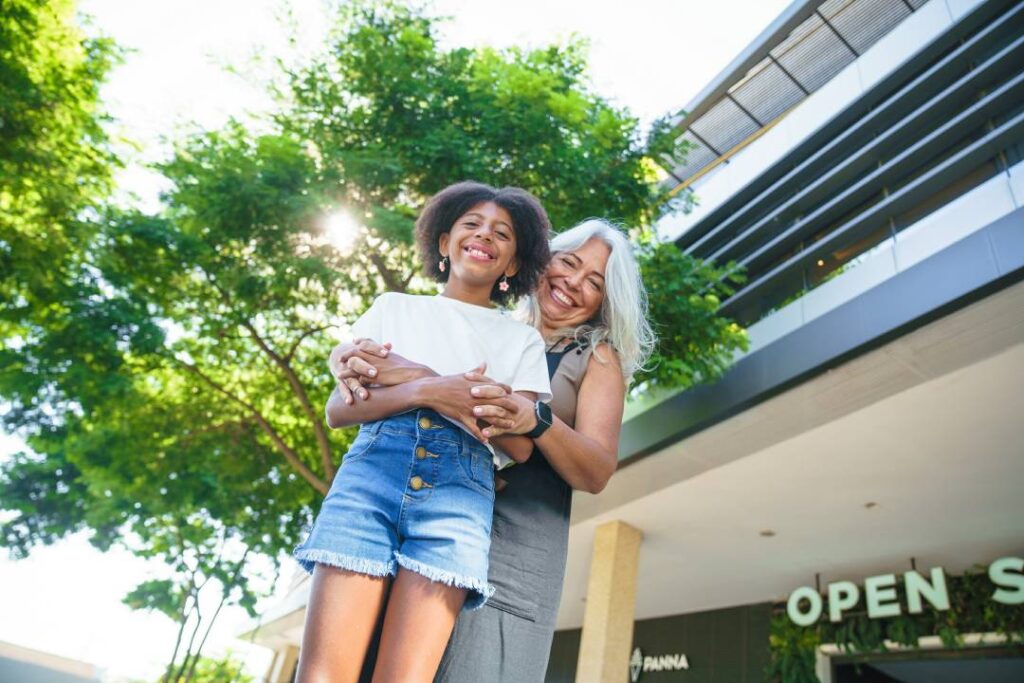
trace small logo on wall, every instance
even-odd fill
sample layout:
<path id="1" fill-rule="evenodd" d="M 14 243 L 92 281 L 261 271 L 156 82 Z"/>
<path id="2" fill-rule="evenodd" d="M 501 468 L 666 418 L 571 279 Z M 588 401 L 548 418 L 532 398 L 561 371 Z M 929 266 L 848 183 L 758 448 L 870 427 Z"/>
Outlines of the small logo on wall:
<path id="1" fill-rule="evenodd" d="M 634 649 L 630 662 L 630 679 L 631 683 L 637 683 L 642 667 L 643 662 L 642 653 L 639 647 Z"/>
<path id="2" fill-rule="evenodd" d="M 690 668 L 687 656 L 683 654 L 673 654 L 650 656 L 644 656 L 640 648 L 636 647 L 633 652 L 630 661 L 630 683 L 638 683 L 641 672 L 653 672 L 686 670 Z"/>

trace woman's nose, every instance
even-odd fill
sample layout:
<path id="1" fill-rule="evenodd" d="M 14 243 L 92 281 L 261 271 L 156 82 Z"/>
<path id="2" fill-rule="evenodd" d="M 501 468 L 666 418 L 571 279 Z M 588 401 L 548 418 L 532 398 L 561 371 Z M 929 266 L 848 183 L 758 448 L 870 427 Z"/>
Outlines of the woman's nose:
<path id="1" fill-rule="evenodd" d="M 576 271 L 567 277 L 566 280 L 567 284 L 571 286 L 574 289 L 578 289 L 582 286 L 585 275 L 580 271 Z"/>

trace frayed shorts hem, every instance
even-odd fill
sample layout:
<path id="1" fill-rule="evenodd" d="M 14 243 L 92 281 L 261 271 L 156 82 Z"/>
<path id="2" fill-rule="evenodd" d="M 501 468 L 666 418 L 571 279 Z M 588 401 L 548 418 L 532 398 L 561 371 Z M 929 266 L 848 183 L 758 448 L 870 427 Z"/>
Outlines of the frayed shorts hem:
<path id="1" fill-rule="evenodd" d="M 384 562 L 313 548 L 299 548 L 294 551 L 294 557 L 307 573 L 312 573 L 316 564 L 320 564 L 357 573 L 378 577 L 394 577 L 398 566 L 421 575 L 431 581 L 467 590 L 467 597 L 463 609 L 470 611 L 481 608 L 494 593 L 496 589 L 484 581 L 425 564 L 395 551 L 393 561 Z"/>
<path id="2" fill-rule="evenodd" d="M 481 608 L 494 593 L 495 589 L 485 581 L 471 577 L 469 577 L 428 565 L 396 552 L 395 559 L 399 565 L 403 568 L 421 575 L 431 581 L 468 590 L 463 610 L 472 611 Z"/>
<path id="3" fill-rule="evenodd" d="M 315 548 L 297 548 L 294 553 L 295 558 L 307 573 L 312 573 L 316 564 L 321 564 L 358 573 L 379 577 L 394 576 L 397 570 L 396 561 L 382 562 Z"/>

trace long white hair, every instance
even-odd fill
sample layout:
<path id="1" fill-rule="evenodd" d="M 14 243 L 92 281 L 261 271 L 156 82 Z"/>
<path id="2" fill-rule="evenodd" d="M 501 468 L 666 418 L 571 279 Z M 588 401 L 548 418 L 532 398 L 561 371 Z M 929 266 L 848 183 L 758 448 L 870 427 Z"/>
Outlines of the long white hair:
<path id="1" fill-rule="evenodd" d="M 600 342 L 607 342 L 618 354 L 624 380 L 628 384 L 635 372 L 642 368 L 654 349 L 656 337 L 647 319 L 648 309 L 647 297 L 631 243 L 623 232 L 605 220 L 593 218 L 585 221 L 555 236 L 549 244 L 553 257 L 559 252 L 574 251 L 591 239 L 599 239 L 609 247 L 610 253 L 604 275 L 605 286 L 603 303 L 595 317 L 575 328 L 557 330 L 548 338 L 570 337 L 581 343 L 595 348 Z M 541 309 L 534 295 L 529 295 L 523 300 L 522 311 L 528 323 L 541 330 Z M 595 354 L 600 362 L 609 362 L 599 352 Z"/>

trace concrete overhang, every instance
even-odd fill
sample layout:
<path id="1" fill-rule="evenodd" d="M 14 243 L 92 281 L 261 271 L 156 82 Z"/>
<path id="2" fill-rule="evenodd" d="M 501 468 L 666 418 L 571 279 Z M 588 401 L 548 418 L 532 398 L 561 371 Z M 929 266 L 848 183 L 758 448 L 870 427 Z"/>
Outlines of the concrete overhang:
<path id="1" fill-rule="evenodd" d="M 242 640 L 278 651 L 288 646 L 298 645 L 301 641 L 310 586 L 310 577 L 295 564 L 296 574 L 283 600 L 261 614 L 258 619 L 248 626 L 245 631 L 236 637 Z"/>
<path id="2" fill-rule="evenodd" d="M 641 551 L 637 618 L 648 618 L 781 599 L 798 586 L 843 579 L 858 581 L 873 574 L 909 570 L 912 556 L 920 568 L 939 565 L 956 572 L 1003 555 L 1024 553 L 1024 429 L 1024 283 L 1001 283 L 963 305 L 897 336 L 887 335 L 869 350 L 830 366 L 796 384 L 789 384 L 769 398 L 646 454 L 618 472 L 599 496 L 577 494 L 574 503 L 567 570 L 558 628 L 574 628 L 581 623 L 594 527 L 608 520 L 623 520 L 646 534 Z M 889 300 L 886 315 L 895 316 L 901 301 Z M 931 288 L 942 289 L 950 277 Z"/>

